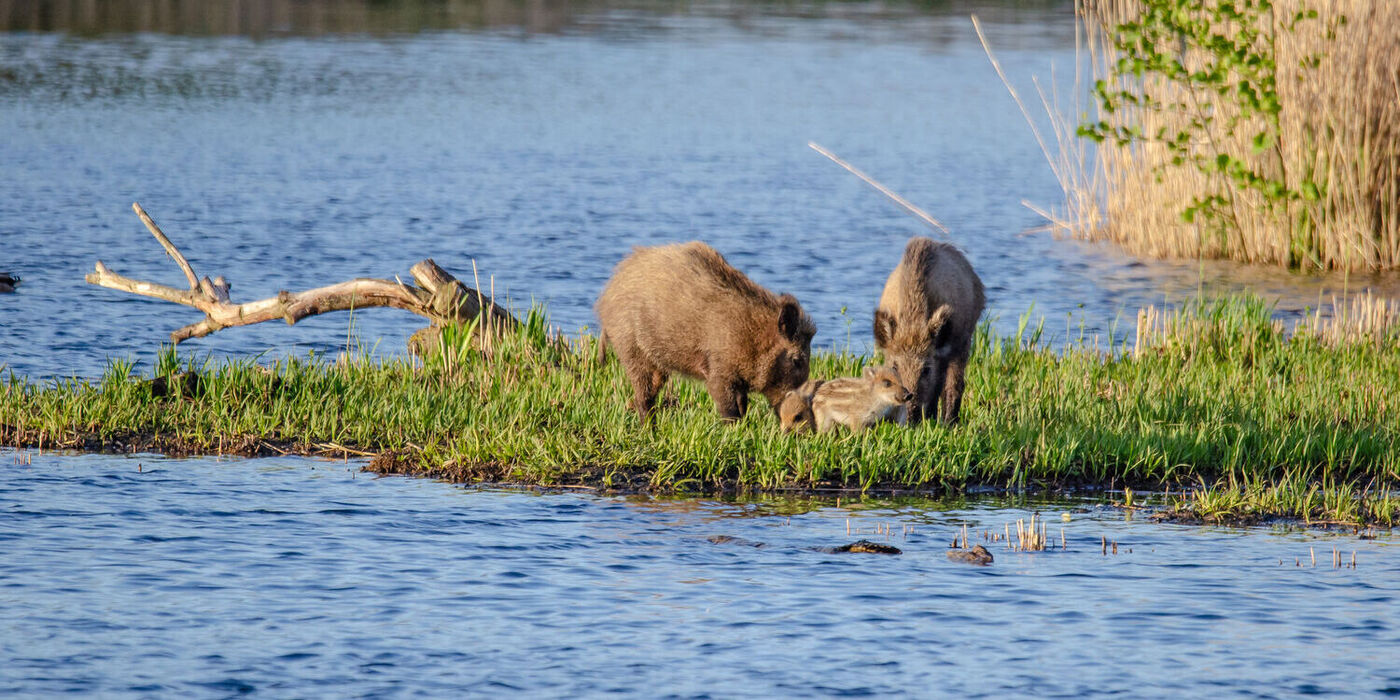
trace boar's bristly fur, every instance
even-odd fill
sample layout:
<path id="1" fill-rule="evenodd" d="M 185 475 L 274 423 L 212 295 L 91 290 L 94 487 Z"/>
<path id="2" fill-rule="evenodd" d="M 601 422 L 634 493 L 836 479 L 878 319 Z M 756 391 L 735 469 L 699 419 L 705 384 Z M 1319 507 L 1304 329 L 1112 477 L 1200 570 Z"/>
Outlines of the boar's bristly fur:
<path id="1" fill-rule="evenodd" d="M 649 417 L 658 393 L 672 372 L 703 379 L 722 418 L 736 420 L 746 411 L 749 392 L 762 392 L 776 413 L 785 392 L 800 387 L 807 379 L 811 340 L 815 333 L 815 326 L 793 295 L 777 295 L 761 287 L 726 262 L 718 252 L 700 241 L 647 248 L 639 247 L 619 263 L 595 305 L 605 342 L 613 349 L 634 388 L 633 407 L 644 420 Z"/>
<path id="2" fill-rule="evenodd" d="M 984 289 L 981 281 L 963 254 L 953 245 L 915 236 L 908 242 L 902 258 L 888 279 L 875 312 L 874 333 L 876 348 L 884 352 L 887 364 L 894 369 L 902 384 L 913 396 L 909 414 L 910 424 L 937 414 L 945 424 L 957 423 L 964 388 L 965 372 L 976 327 L 985 305 Z"/>

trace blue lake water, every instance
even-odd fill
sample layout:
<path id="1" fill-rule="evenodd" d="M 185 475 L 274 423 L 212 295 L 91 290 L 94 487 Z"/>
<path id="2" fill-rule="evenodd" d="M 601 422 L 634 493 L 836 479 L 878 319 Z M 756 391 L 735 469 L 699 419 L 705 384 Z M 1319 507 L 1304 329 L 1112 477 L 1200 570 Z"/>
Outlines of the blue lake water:
<path id="1" fill-rule="evenodd" d="M 948 224 L 987 284 L 990 314 L 1008 331 L 1032 305 L 1056 336 L 1131 327 L 1138 306 L 1218 288 L 1251 288 L 1292 311 L 1375 282 L 1222 266 L 1134 261 L 1106 247 L 1053 240 L 1022 200 L 1053 208 L 1060 192 L 1038 146 L 977 41 L 967 15 L 980 11 L 998 56 L 1023 93 L 1034 95 L 1033 76 L 1072 94 L 1073 26 L 1067 3 L 966 2 L 920 6 L 698 4 L 686 12 L 662 5 L 577 10 L 513 24 L 382 32 L 368 18 L 349 33 L 220 35 L 192 15 L 192 34 L 101 32 L 79 22 L 88 4 L 52 0 L 83 33 L 0 31 L 0 270 L 24 277 L 17 294 L 0 296 L 0 363 L 25 376 L 96 376 L 111 356 L 148 362 L 171 330 L 200 319 L 192 309 L 87 285 L 82 278 L 99 258 L 121 275 L 180 285 L 183 277 L 129 209 L 138 200 L 188 256 L 200 275 L 227 277 L 239 302 L 362 276 L 406 278 L 410 265 L 427 257 L 521 305 L 546 303 L 555 323 L 572 332 L 594 322 L 591 306 L 613 265 L 634 245 L 703 238 L 759 282 L 797 295 L 818 323 L 817 345 L 868 348 L 874 301 L 908 238 L 930 230 L 874 190 L 806 146 L 809 140 L 825 145 Z M 382 354 L 399 353 L 419 319 L 395 310 L 311 318 L 294 329 L 277 323 L 222 332 L 185 347 L 216 356 L 334 351 L 355 336 Z M 155 7 L 149 0 L 123 0 L 115 6 Z"/>
<path id="2" fill-rule="evenodd" d="M 427 481 L 357 475 L 358 465 L 300 459 L 178 460 L 149 456 L 29 455 L 30 465 L 13 466 L 14 452 L 0 453 L 0 694 L 223 697 L 246 693 L 284 697 L 525 695 L 567 697 L 615 693 L 647 697 L 902 696 L 927 697 L 1085 696 L 1262 697 L 1299 694 L 1400 692 L 1400 562 L 1393 539 L 1362 540 L 1350 535 L 1142 524 L 1098 507 L 1060 519 L 1075 503 L 869 501 L 855 509 L 802 501 L 726 502 L 485 491 Z M 1062 529 L 1069 549 L 1020 554 L 988 542 L 996 561 L 987 568 L 949 562 L 944 553 L 961 526 L 1003 532 L 1035 510 L 1046 516 L 1056 546 Z M 900 547 L 903 555 L 824 554 L 810 548 L 845 544 L 860 536 Z M 1357 557 L 1357 568 L 1331 568 L 1333 546 Z M 709 542 L 717 534 L 766 543 L 762 548 Z M 1118 543 L 1118 554 L 1101 554 L 1101 536 Z"/>
<path id="3" fill-rule="evenodd" d="M 571 331 L 590 325 L 595 293 L 630 245 L 704 238 L 764 285 L 796 294 L 818 322 L 817 345 L 868 347 L 871 307 L 905 240 L 927 229 L 805 144 L 823 143 L 949 224 L 988 286 L 990 312 L 1005 330 L 1032 305 L 1058 336 L 1105 330 L 1143 304 L 1219 289 L 1255 289 L 1287 313 L 1384 280 L 1302 276 L 1228 266 L 1135 261 L 1108 248 L 1051 239 L 1021 199 L 1052 207 L 1059 193 L 1039 149 L 980 48 L 966 15 L 978 11 L 1006 69 L 1024 92 L 1035 75 L 1068 89 L 1075 40 L 1067 3 L 810 4 L 386 2 L 263 1 L 224 6 L 197 2 L 0 0 L 0 269 L 25 278 L 16 294 L 0 295 L 0 365 L 27 377 L 96 376 L 113 356 L 148 363 L 169 331 L 198 319 L 197 312 L 84 284 L 96 259 L 129 276 L 179 285 L 180 274 L 129 210 L 139 200 L 206 276 L 226 275 L 238 301 L 365 276 L 393 278 L 426 256 L 513 299 L 546 303 L 556 323 Z M 1400 563 L 1393 536 L 1150 525 L 1088 502 L 720 502 L 491 491 L 357 474 L 358 464 L 294 459 L 228 460 L 0 452 L 0 695 L 115 697 L 573 695 L 702 696 L 1252 696 L 1400 693 Z M 334 352 L 354 338 L 391 355 L 421 322 L 401 312 L 379 310 L 229 330 L 184 346 L 214 357 Z M 950 563 L 944 551 L 959 527 L 999 530 L 1039 508 L 1058 535 L 1060 513 L 1083 506 L 1064 527 L 1069 550 L 1019 554 L 988 543 L 998 560 L 986 569 Z M 899 557 L 818 553 L 862 536 L 904 548 Z M 1331 569 L 1332 547 L 1358 556 L 1356 569 Z M 717 534 L 766 543 L 762 548 L 709 542 Z M 1119 555 L 1100 554 L 1101 536 L 1120 542 Z"/>

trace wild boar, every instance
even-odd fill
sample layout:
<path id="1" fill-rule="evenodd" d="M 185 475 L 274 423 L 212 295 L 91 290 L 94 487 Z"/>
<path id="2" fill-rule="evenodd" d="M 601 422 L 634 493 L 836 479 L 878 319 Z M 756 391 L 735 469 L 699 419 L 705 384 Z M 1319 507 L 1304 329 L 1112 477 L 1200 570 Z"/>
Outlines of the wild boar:
<path id="1" fill-rule="evenodd" d="M 902 258 L 887 280 L 875 312 L 874 335 L 876 348 L 884 353 L 886 361 L 895 371 L 902 386 L 913 395 L 908 418 L 911 424 L 935 415 L 950 426 L 958 421 L 965 380 L 965 372 L 976 326 L 985 306 L 985 295 L 982 282 L 964 255 L 953 245 L 915 236 L 908 242 Z"/>
<path id="2" fill-rule="evenodd" d="M 810 380 L 799 389 L 787 393 L 780 407 L 780 419 L 784 430 L 800 432 L 813 427 L 819 432 L 826 432 L 838 425 L 844 425 L 854 432 L 859 432 L 882 421 L 903 422 L 910 395 L 901 385 L 894 371 L 884 367 L 866 367 L 862 377 L 845 377 L 826 381 Z"/>
<path id="3" fill-rule="evenodd" d="M 763 393 L 775 413 L 785 393 L 807 381 L 811 339 L 817 329 L 796 298 L 788 294 L 776 295 L 753 282 L 708 245 L 699 241 L 637 249 L 619 263 L 594 307 L 601 322 L 600 356 L 611 346 L 634 388 L 633 407 L 644 421 L 649 418 L 659 391 L 673 372 L 702 379 L 724 420 L 736 420 L 746 412 L 749 392 Z"/>

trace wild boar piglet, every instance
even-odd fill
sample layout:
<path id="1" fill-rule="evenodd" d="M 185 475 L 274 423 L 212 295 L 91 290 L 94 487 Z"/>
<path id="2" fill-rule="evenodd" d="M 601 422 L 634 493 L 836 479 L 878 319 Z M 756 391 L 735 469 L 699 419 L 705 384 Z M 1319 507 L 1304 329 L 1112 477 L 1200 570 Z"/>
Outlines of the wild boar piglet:
<path id="1" fill-rule="evenodd" d="M 813 413 L 812 403 L 816 393 L 825 380 L 810 379 L 797 389 L 791 390 L 786 393 L 779 407 L 779 418 L 781 427 L 784 432 L 806 432 L 812 430 L 815 426 L 815 417 Z"/>
<path id="2" fill-rule="evenodd" d="M 896 374 L 889 367 L 866 367 L 861 378 L 847 377 L 826 381 L 816 391 L 811 404 L 817 430 L 824 433 L 838 425 L 844 425 L 854 432 L 859 432 L 882 421 L 905 422 L 905 412 L 911 395 L 900 383 Z"/>
<path id="3" fill-rule="evenodd" d="M 840 425 L 844 425 L 854 432 L 859 432 L 882 421 L 904 423 L 910 395 L 900 384 L 894 372 L 887 367 L 867 367 L 861 377 L 846 377 L 823 381 L 810 379 L 802 388 L 788 392 L 781 406 L 780 414 L 783 430 L 802 432 L 814 428 L 820 432 L 826 432 Z"/>

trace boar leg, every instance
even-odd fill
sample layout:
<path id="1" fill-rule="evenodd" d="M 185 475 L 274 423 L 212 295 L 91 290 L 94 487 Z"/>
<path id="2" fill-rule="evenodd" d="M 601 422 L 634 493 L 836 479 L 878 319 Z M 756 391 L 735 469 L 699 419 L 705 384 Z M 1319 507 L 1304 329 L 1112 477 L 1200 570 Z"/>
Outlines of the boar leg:
<path id="1" fill-rule="evenodd" d="M 748 397 L 747 386 L 741 381 L 726 373 L 712 371 L 706 382 L 707 391 L 711 396 L 722 419 L 728 422 L 736 421 L 742 417 L 746 410 Z"/>
<path id="2" fill-rule="evenodd" d="M 915 425 L 927 419 L 932 419 L 938 415 L 938 406 L 940 398 L 944 392 L 948 361 L 944 358 L 932 357 L 927 360 L 929 364 L 928 374 L 920 384 L 915 403 L 909 411 L 908 420 L 909 425 Z"/>
<path id="3" fill-rule="evenodd" d="M 950 426 L 958 423 L 960 410 L 960 406 L 965 386 L 965 372 L 968 359 L 967 355 L 959 355 L 948 361 L 942 395 L 942 412 L 940 417 L 943 423 Z"/>
<path id="4" fill-rule="evenodd" d="M 659 369 L 648 363 L 635 361 L 626 365 L 628 377 L 634 387 L 634 395 L 633 406 L 643 422 L 648 420 L 655 405 L 656 399 L 666 379 L 666 375 Z"/>

